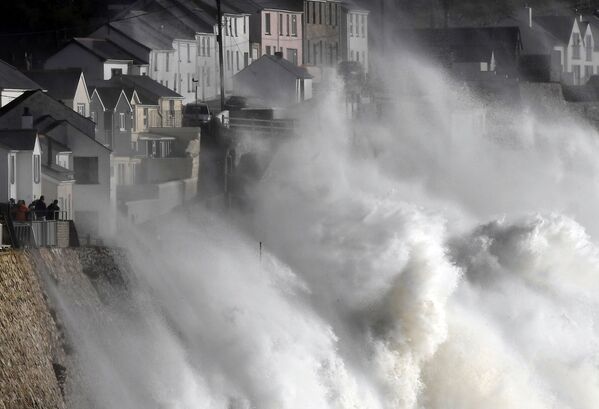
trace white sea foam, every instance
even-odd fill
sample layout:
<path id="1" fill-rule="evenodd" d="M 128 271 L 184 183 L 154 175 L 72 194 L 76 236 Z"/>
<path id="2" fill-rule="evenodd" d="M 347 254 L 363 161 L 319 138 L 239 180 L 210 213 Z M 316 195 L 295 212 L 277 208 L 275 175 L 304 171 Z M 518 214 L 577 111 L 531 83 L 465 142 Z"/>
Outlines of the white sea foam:
<path id="1" fill-rule="evenodd" d="M 272 158 L 263 179 L 250 190 L 253 212 L 245 226 L 195 207 L 191 220 L 178 215 L 159 227 L 162 240 L 133 232 L 125 237 L 139 284 L 131 311 L 119 312 L 96 328 L 80 328 L 76 323 L 87 318 L 73 315 L 69 326 L 79 342 L 82 365 L 89 377 L 88 393 L 101 408 L 347 408 L 453 409 L 462 408 L 592 408 L 599 399 L 597 319 L 598 312 L 599 252 L 594 237 L 599 231 L 595 212 L 599 205 L 596 184 L 599 177 L 597 135 L 574 116 L 542 116 L 533 111 L 493 109 L 512 121 L 493 135 L 475 134 L 476 127 L 456 120 L 456 109 L 474 112 L 485 105 L 430 68 L 418 66 L 411 71 L 391 71 L 389 87 L 398 100 L 389 119 L 373 123 L 348 124 L 334 94 L 320 107 L 319 115 L 304 122 L 302 136 L 285 143 Z M 264 257 L 260 260 L 257 242 L 264 242 Z"/>

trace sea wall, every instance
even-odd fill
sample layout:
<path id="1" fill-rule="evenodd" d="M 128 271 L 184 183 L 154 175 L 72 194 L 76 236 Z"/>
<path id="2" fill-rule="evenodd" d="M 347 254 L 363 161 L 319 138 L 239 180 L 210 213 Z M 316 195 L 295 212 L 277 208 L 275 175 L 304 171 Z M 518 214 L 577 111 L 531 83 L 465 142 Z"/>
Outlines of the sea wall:
<path id="1" fill-rule="evenodd" d="M 85 401 L 79 384 L 82 378 L 78 373 L 76 346 L 72 344 L 64 330 L 61 302 L 68 302 L 70 310 L 77 309 L 88 310 L 101 314 L 105 304 L 115 294 L 126 290 L 128 286 L 123 274 L 126 264 L 126 254 L 120 250 L 96 247 L 52 249 L 0 252 L 0 409 L 23 409 L 42 408 L 46 409 L 93 408 L 93 402 Z M 55 296 L 60 291 L 61 297 Z"/>

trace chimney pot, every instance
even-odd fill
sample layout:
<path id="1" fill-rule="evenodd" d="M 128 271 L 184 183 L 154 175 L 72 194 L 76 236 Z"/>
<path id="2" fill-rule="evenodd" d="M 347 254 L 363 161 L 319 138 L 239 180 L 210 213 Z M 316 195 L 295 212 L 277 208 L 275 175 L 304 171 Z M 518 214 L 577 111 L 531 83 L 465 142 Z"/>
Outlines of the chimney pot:
<path id="1" fill-rule="evenodd" d="M 279 58 L 277 59 L 282 59 L 283 57 L 283 53 L 279 51 L 274 53 L 275 57 Z"/>

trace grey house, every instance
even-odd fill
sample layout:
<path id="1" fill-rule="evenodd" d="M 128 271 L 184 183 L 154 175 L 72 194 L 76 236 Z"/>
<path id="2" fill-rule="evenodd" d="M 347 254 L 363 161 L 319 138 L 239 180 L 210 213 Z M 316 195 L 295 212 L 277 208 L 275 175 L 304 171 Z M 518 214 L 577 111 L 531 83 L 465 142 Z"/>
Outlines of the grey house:
<path id="1" fill-rule="evenodd" d="M 282 107 L 292 105 L 312 98 L 312 76 L 303 68 L 297 66 L 284 58 L 278 52 L 275 56 L 265 55 L 260 58 L 234 76 L 234 90 L 236 95 L 256 97 L 274 106 Z"/>
<path id="2" fill-rule="evenodd" d="M 9 64 L 1 60 L 0 61 L 0 106 L 3 106 L 11 102 L 27 91 L 31 90 L 42 89 L 42 87 L 34 81 L 22 73 L 16 68 Z"/>
<path id="3" fill-rule="evenodd" d="M 133 109 L 124 90 L 119 87 L 97 87 L 93 90 L 90 106 L 92 119 L 96 122 L 96 139 L 111 149 L 117 156 L 130 155 L 131 151 L 131 137 Z"/>

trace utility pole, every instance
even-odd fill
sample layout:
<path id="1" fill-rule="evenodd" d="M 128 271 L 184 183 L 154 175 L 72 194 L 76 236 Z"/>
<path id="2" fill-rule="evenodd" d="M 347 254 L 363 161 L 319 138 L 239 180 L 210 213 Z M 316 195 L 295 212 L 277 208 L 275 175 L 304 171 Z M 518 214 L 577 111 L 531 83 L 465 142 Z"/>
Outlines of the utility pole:
<path id="1" fill-rule="evenodd" d="M 221 111 L 225 110 L 224 109 L 225 103 L 225 96 L 224 71 L 225 67 L 224 66 L 223 36 L 222 33 L 223 29 L 222 24 L 222 19 L 221 0 L 216 0 L 217 6 L 218 30 L 219 55 L 220 77 L 220 89 Z"/>

